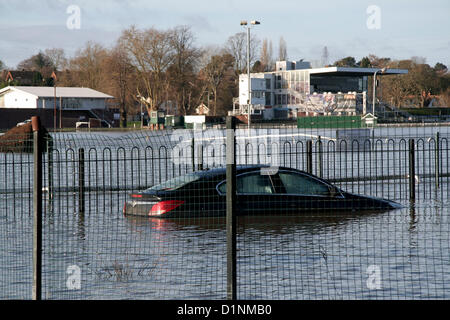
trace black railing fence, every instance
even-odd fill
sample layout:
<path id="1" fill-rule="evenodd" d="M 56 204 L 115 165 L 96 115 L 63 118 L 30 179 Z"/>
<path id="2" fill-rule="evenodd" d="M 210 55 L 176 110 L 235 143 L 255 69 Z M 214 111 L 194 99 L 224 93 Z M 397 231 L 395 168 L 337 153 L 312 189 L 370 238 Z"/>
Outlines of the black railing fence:
<path id="1" fill-rule="evenodd" d="M 142 131 L 131 133 L 110 132 L 102 133 L 52 133 L 42 149 L 42 172 L 36 172 L 36 151 L 29 153 L 13 144 L 0 152 L 0 298 L 7 299 L 254 299 L 448 299 L 450 290 L 449 205 L 450 155 L 448 126 L 399 128 L 381 127 L 365 129 L 325 129 L 271 128 L 231 129 Z M 213 209 L 222 213 L 213 217 L 190 216 L 170 219 L 123 215 L 124 205 L 130 194 L 194 172 L 214 172 L 215 167 L 234 170 L 245 165 L 266 165 L 276 170 L 290 168 L 308 172 L 347 192 L 385 198 L 401 204 L 403 208 L 381 212 L 353 210 L 317 212 L 312 199 L 310 211 L 294 214 L 286 199 L 275 205 L 276 213 L 266 214 L 260 193 L 250 193 L 244 205 L 240 196 L 225 201 L 237 211 L 247 206 L 247 216 L 237 216 L 222 209 Z M 203 188 L 185 192 L 193 203 L 217 199 L 220 190 L 205 184 Z M 239 193 L 243 186 L 224 175 L 224 180 Z M 231 134 L 235 142 L 235 157 L 227 146 Z M 261 185 L 261 178 L 249 182 L 249 189 Z M 278 190 L 271 177 L 275 194 Z M 31 136 L 27 145 L 34 144 Z"/>

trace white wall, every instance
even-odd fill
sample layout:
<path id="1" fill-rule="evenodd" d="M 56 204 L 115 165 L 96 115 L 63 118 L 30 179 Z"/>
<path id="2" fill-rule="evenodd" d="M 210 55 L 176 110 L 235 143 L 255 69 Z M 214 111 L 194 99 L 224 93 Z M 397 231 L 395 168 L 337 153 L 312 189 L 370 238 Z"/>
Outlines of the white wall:
<path id="1" fill-rule="evenodd" d="M 239 79 L 239 105 L 246 105 L 248 100 L 248 77 L 245 75 L 241 75 Z M 266 88 L 266 84 L 264 76 L 260 77 L 260 74 L 251 74 L 251 91 L 265 92 Z M 260 98 L 256 98 L 253 94 L 251 104 L 260 104 L 264 105 L 266 100 L 262 94 Z"/>
<path id="2" fill-rule="evenodd" d="M 206 119 L 207 118 L 203 115 L 186 115 L 184 118 L 184 122 L 187 123 L 205 123 Z"/>
<path id="3" fill-rule="evenodd" d="M 37 108 L 54 109 L 54 97 L 42 97 L 38 98 L 32 94 L 26 92 L 13 90 L 8 90 L 2 94 L 2 103 L 1 108 L 14 108 L 33 109 Z M 78 110 L 101 109 L 106 109 L 106 99 L 102 98 L 62 98 L 63 110 Z M 60 107 L 60 99 L 57 95 L 56 100 L 56 106 L 58 110 Z"/>
<path id="4" fill-rule="evenodd" d="M 33 95 L 28 93 L 15 91 L 12 90 L 7 92 L 4 95 L 4 107 L 7 108 L 36 108 L 36 97 Z"/>

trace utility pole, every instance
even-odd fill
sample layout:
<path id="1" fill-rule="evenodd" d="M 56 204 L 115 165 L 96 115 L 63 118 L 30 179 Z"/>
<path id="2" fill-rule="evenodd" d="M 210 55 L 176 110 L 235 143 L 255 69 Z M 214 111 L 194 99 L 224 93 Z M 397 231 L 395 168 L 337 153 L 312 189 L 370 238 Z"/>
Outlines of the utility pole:
<path id="1" fill-rule="evenodd" d="M 57 78 L 55 72 L 52 72 L 52 73 L 51 77 L 53 78 L 54 96 L 54 130 L 58 129 L 57 128 L 57 117 L 56 100 L 56 82 Z"/>
<path id="2" fill-rule="evenodd" d="M 248 133 L 250 136 L 251 116 L 251 86 L 250 65 L 250 30 L 251 26 L 250 25 L 259 25 L 260 23 L 261 22 L 255 20 L 251 21 L 249 25 L 247 21 L 244 20 L 240 22 L 241 26 L 246 26 L 247 30 L 247 65 L 248 87 L 248 98 L 247 103 L 248 125 Z"/>

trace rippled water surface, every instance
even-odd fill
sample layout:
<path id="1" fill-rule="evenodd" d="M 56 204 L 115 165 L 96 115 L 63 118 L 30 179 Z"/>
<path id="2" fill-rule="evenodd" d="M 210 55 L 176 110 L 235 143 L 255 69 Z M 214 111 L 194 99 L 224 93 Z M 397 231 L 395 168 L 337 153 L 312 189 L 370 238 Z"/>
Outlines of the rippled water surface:
<path id="1" fill-rule="evenodd" d="M 314 214 L 298 217 L 277 216 L 269 217 L 254 216 L 239 218 L 237 236 L 238 299 L 450 299 L 450 203 L 448 199 L 448 178 L 444 178 L 437 190 L 432 182 L 417 181 L 418 192 L 426 192 L 427 197 L 419 196 L 415 204 L 404 199 L 408 189 L 404 181 L 392 180 L 374 184 L 370 182 L 344 183 L 340 186 L 350 191 L 387 197 L 402 203 L 405 208 L 383 213 Z M 91 189 L 86 196 L 86 212 L 80 215 L 76 191 L 62 190 L 50 200 L 46 194 L 44 201 L 43 242 L 43 296 L 47 299 L 226 299 L 226 231 L 224 218 L 167 220 L 123 217 L 122 209 L 128 191 L 116 191 L 112 188 L 106 191 Z M 32 196 L 26 192 L 1 192 L 0 201 L 0 299 L 30 299 L 32 276 Z M 26 166 L 15 169 L 13 176 L 26 177 L 16 181 L 13 189 L 28 189 L 30 169 Z M 5 162 L 0 172 L 3 190 L 12 186 Z M 80 288 L 73 288 L 74 273 L 72 266 L 76 266 L 80 273 Z M 93 182 L 96 178 L 92 166 L 87 169 Z M 117 162 L 112 167 L 119 168 L 123 163 Z M 28 161 L 25 155 L 22 162 Z"/>

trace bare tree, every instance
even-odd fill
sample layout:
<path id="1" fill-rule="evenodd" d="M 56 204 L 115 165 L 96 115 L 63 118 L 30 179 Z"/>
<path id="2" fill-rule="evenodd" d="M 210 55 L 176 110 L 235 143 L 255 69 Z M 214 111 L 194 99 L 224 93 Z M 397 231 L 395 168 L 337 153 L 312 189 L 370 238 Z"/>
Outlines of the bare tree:
<path id="1" fill-rule="evenodd" d="M 373 54 L 369 54 L 369 56 L 367 57 L 370 62 L 370 65 L 375 68 L 380 68 L 387 67 L 391 61 L 391 59 L 389 58 L 381 58 Z"/>
<path id="2" fill-rule="evenodd" d="M 180 109 L 181 113 L 186 114 L 191 108 L 191 102 L 195 89 L 191 82 L 196 77 L 195 70 L 202 52 L 194 44 L 194 36 L 188 26 L 178 26 L 172 30 L 172 45 L 174 49 L 174 60 L 172 65 L 168 69 L 168 78 L 170 82 L 170 87 L 167 89 L 171 90 L 171 95 Z"/>
<path id="3" fill-rule="evenodd" d="M 247 64 L 247 32 L 241 32 L 229 37 L 226 43 L 225 48 L 226 52 L 232 55 L 234 59 L 235 63 L 235 70 L 239 72 L 243 72 L 246 68 Z M 260 40 L 254 35 L 250 34 L 250 65 L 253 65 L 258 58 L 257 55 L 258 49 L 260 44 Z"/>
<path id="4" fill-rule="evenodd" d="M 408 60 L 391 61 L 387 66 L 394 68 L 408 69 L 408 74 L 404 75 L 390 76 L 382 81 L 382 88 L 383 99 L 392 103 L 399 108 L 404 103 L 407 97 L 414 97 L 421 108 L 427 105 L 431 99 L 431 95 L 435 95 L 442 91 L 440 84 L 439 77 L 435 70 L 427 64 L 422 63 L 418 63 L 415 61 L 423 62 L 423 60 L 412 59 Z"/>
<path id="5" fill-rule="evenodd" d="M 109 75 L 108 79 L 109 79 L 111 93 L 115 98 L 119 105 L 120 111 L 120 127 L 126 127 L 127 114 L 129 111 L 129 106 L 133 105 L 135 100 L 133 99 L 134 91 L 133 85 L 135 81 L 134 69 L 125 50 L 117 44 L 109 53 L 106 59 L 106 70 Z"/>
<path id="6" fill-rule="evenodd" d="M 105 84 L 105 80 L 107 76 L 105 72 L 105 65 L 107 54 L 107 50 L 100 44 L 88 41 L 83 49 L 78 50 L 74 57 L 69 61 L 69 65 L 72 75 L 72 81 L 75 85 L 87 87 L 98 90 L 104 90 L 106 86 Z"/>
<path id="7" fill-rule="evenodd" d="M 39 52 L 38 54 L 34 55 L 29 58 L 22 61 L 17 65 L 17 69 L 19 70 L 36 71 L 40 71 L 45 67 L 53 67 L 52 61 L 51 61 L 49 57 L 44 54 L 43 52 Z"/>
<path id="8" fill-rule="evenodd" d="M 165 90 L 167 81 L 168 81 L 165 73 L 174 60 L 175 56 L 175 51 L 173 45 L 173 31 L 163 31 L 152 28 L 144 30 L 138 30 L 133 26 L 123 31 L 119 41 L 126 51 L 135 69 L 138 80 L 138 84 L 136 90 L 137 94 L 145 105 L 149 114 L 154 110 L 156 111 L 165 98 Z"/>
<path id="9" fill-rule="evenodd" d="M 210 62 L 202 71 L 205 80 L 214 97 L 214 102 L 213 115 L 217 115 L 218 107 L 217 101 L 218 103 L 219 88 L 222 84 L 224 80 L 230 72 L 234 73 L 233 69 L 234 59 L 232 55 L 228 53 L 221 55 L 216 55 L 212 57 Z"/>
<path id="10" fill-rule="evenodd" d="M 278 61 L 284 61 L 288 59 L 287 50 L 287 46 L 286 42 L 282 36 L 281 36 L 279 40 L 279 45 Z"/>
<path id="11" fill-rule="evenodd" d="M 50 59 L 52 63 L 54 68 L 59 71 L 63 69 L 67 66 L 67 59 L 65 55 L 64 49 L 60 48 L 52 48 L 50 49 L 45 49 L 45 55 Z"/>
<path id="12" fill-rule="evenodd" d="M 273 63 L 272 50 L 272 44 L 268 39 L 264 39 L 262 44 L 260 61 L 263 69 L 265 71 L 270 71 L 272 68 Z"/>

